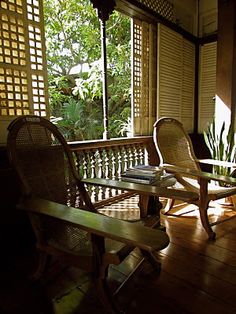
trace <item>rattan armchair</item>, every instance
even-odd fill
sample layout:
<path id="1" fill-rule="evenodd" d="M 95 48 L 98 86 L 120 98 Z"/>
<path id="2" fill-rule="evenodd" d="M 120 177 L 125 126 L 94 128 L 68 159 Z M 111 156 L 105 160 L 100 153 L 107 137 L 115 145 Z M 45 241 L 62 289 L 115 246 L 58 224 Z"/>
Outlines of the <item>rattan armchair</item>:
<path id="1" fill-rule="evenodd" d="M 155 252 L 166 247 L 169 243 L 169 239 L 166 233 L 143 226 L 108 217 L 97 213 L 83 183 L 77 175 L 73 157 L 68 145 L 56 126 L 46 119 L 35 116 L 24 116 L 16 119 L 10 124 L 7 143 L 10 161 L 15 170 L 22 188 L 22 197 L 18 205 L 19 209 L 27 211 L 37 240 L 37 247 L 40 257 L 37 269 L 34 274 L 34 279 L 40 278 L 44 271 L 49 256 L 53 256 L 69 264 L 83 269 L 92 273 L 101 300 L 104 305 L 104 312 L 116 312 L 117 308 L 113 301 L 107 281 L 108 268 L 111 263 L 117 265 L 123 261 L 135 247 L 140 248 L 146 258 L 158 269 L 159 263 L 155 256 Z"/>
<path id="2" fill-rule="evenodd" d="M 232 166 L 236 167 L 236 164 L 235 164 L 212 160 L 197 160 L 193 148 L 190 137 L 189 136 L 184 129 L 182 124 L 175 119 L 164 117 L 155 122 L 153 135 L 156 148 L 158 152 L 161 162 L 165 169 L 170 172 L 174 172 L 179 184 L 175 188 L 190 191 L 197 192 L 199 196 L 197 200 L 192 202 L 199 207 L 200 217 L 202 224 L 210 239 L 214 239 L 216 235 L 212 228 L 212 224 L 210 224 L 207 211 L 210 201 L 219 199 L 234 195 L 236 192 L 236 181 L 233 177 L 222 176 L 201 171 L 199 164 L 199 162 L 204 162 L 232 167 Z M 171 209 L 174 203 L 174 198 L 170 200 L 167 212 Z M 227 187 L 217 185 L 212 181 L 224 183 Z M 221 220 L 216 223 L 222 222 Z"/>

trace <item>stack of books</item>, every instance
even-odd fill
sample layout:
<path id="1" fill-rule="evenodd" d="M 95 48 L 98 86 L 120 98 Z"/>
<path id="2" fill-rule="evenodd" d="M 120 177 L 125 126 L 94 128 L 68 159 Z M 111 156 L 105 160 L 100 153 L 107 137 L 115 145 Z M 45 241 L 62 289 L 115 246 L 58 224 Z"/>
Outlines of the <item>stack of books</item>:
<path id="1" fill-rule="evenodd" d="M 128 168 L 125 172 L 121 174 L 121 180 L 130 182 L 146 184 L 157 184 L 158 182 L 162 182 L 167 179 L 174 178 L 174 174 L 166 173 L 163 169 L 163 168 L 157 166 L 143 165 L 138 165 L 131 168 Z"/>

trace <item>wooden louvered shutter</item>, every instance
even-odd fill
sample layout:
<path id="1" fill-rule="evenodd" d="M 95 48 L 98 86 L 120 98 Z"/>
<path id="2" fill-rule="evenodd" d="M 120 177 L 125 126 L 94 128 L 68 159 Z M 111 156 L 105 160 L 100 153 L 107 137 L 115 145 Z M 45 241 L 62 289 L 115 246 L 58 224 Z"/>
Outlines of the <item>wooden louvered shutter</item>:
<path id="1" fill-rule="evenodd" d="M 157 118 L 165 116 L 174 118 L 182 122 L 187 132 L 193 132 L 193 126 L 194 103 L 195 69 L 195 46 L 180 35 L 167 27 L 160 24 L 158 26 L 158 64 L 157 105 Z"/>
<path id="2" fill-rule="evenodd" d="M 195 45 L 187 40 L 183 38 L 183 76 L 182 91 L 181 114 L 181 122 L 183 123 L 185 130 L 189 133 L 193 131 L 194 125 L 194 104 L 195 82 Z"/>
<path id="3" fill-rule="evenodd" d="M 133 19 L 132 24 L 132 90 L 132 101 L 133 111 L 134 131 L 134 135 L 148 135 L 152 134 L 154 124 L 156 116 L 156 30 L 154 26 L 145 22 L 141 21 L 137 19 Z"/>
<path id="4" fill-rule="evenodd" d="M 198 132 L 201 133 L 206 129 L 208 123 L 211 122 L 215 113 L 215 103 L 214 99 L 216 92 L 216 69 L 217 47 L 217 42 L 204 44 L 200 48 L 199 75 L 199 114 L 198 119 L 199 123 Z"/>
<path id="5" fill-rule="evenodd" d="M 46 81 L 47 83 L 44 37 L 42 0 L 1 0 L 0 3 L 0 119 L 1 123 L 0 142 L 5 144 L 6 140 L 6 128 L 10 121 L 17 116 L 29 114 L 34 114 L 44 116 L 48 116 L 48 99 Z"/>

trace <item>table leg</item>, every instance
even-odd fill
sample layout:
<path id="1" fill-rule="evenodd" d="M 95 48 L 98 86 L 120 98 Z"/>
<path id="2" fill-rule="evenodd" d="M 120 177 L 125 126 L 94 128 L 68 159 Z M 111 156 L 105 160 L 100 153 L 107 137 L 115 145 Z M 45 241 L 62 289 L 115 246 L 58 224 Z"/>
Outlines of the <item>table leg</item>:
<path id="1" fill-rule="evenodd" d="M 144 218 L 148 216 L 149 215 L 154 215 L 159 214 L 160 216 L 160 209 L 162 208 L 162 204 L 159 200 L 159 197 L 155 196 L 145 195 L 140 194 L 139 196 L 139 200 L 140 214 L 141 218 Z"/>

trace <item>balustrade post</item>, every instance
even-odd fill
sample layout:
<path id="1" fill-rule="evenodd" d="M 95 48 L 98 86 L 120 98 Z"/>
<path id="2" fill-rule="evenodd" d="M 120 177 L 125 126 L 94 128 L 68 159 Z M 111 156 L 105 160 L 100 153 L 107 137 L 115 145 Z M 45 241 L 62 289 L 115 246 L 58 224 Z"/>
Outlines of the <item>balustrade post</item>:
<path id="1" fill-rule="evenodd" d="M 96 142 L 90 141 L 84 141 L 80 143 L 75 143 L 69 144 L 76 158 L 76 163 L 78 174 L 85 178 L 92 178 L 94 177 L 110 179 L 121 179 L 121 173 L 125 171 L 128 167 L 147 162 L 147 156 L 151 151 L 146 149 L 152 144 L 152 138 L 144 138 L 144 140 L 132 138 L 128 140 L 100 141 Z M 111 198 L 117 199 L 127 194 L 128 191 L 116 190 L 99 186 L 94 186 L 88 185 L 87 188 L 94 202 L 106 202 Z"/>
<path id="2" fill-rule="evenodd" d="M 122 151 L 121 147 L 117 147 L 117 166 L 118 164 L 117 169 L 117 176 L 119 180 L 121 178 L 121 174 L 123 170 L 122 169 Z"/>

